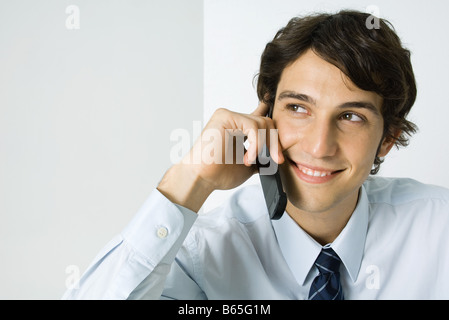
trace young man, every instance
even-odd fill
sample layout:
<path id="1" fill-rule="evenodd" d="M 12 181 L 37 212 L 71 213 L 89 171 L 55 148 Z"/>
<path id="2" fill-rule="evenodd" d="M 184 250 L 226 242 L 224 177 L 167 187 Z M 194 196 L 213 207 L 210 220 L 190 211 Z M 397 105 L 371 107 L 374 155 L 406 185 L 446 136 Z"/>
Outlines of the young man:
<path id="1" fill-rule="evenodd" d="M 216 111 L 204 129 L 202 137 L 182 162 L 171 167 L 129 225 L 103 249 L 82 277 L 78 288 L 67 291 L 63 298 L 153 299 L 449 299 L 449 257 L 445 249 L 449 244 L 449 191 L 440 187 L 425 185 L 413 180 L 374 177 L 382 161 L 394 145 L 406 145 L 408 137 L 416 128 L 406 117 L 415 100 L 416 89 L 409 51 L 403 48 L 397 35 L 385 21 L 380 20 L 380 28 L 366 28 L 367 14 L 351 11 L 342 11 L 336 14 L 320 14 L 293 19 L 268 43 L 262 56 L 257 88 L 260 104 L 252 114 L 241 114 L 222 109 Z M 254 161 L 266 142 L 274 161 L 278 164 L 288 201 L 285 214 L 278 220 L 270 220 L 261 187 L 256 186 L 241 187 L 225 204 L 207 214 L 196 214 L 212 191 L 237 187 L 258 171 Z M 226 137 L 231 133 L 248 137 L 249 147 L 243 158 L 226 165 L 223 161 L 191 161 L 206 150 L 222 148 L 223 158 L 227 150 Z M 212 131 L 222 139 L 206 139 L 207 133 Z M 278 138 L 268 135 L 276 127 Z M 256 134 L 262 129 L 268 132 L 265 136 Z M 273 118 L 265 117 L 271 109 Z"/>

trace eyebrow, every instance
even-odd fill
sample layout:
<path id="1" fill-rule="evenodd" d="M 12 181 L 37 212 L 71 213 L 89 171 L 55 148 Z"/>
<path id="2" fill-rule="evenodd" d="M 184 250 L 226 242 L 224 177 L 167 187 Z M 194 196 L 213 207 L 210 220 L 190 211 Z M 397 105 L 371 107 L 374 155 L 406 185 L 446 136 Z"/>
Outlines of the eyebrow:
<path id="1" fill-rule="evenodd" d="M 370 102 L 366 101 L 350 101 L 339 105 L 337 108 L 342 109 L 347 108 L 366 109 L 370 111 L 375 115 L 381 117 L 380 111 Z M 299 93 L 292 91 L 285 91 L 279 94 L 278 100 L 282 100 L 287 98 L 291 98 L 312 104 L 312 105 L 316 106 L 316 100 L 313 98 L 305 94 Z"/>

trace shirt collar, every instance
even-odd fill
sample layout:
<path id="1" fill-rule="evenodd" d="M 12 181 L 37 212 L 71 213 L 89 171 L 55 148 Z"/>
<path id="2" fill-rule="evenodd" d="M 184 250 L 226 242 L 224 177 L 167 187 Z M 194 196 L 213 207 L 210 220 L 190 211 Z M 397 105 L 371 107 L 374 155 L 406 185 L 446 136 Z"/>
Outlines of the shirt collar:
<path id="1" fill-rule="evenodd" d="M 280 248 L 289 267 L 299 284 L 304 285 L 305 280 L 322 248 L 322 246 L 317 242 L 302 229 L 296 223 L 288 214 L 284 214 L 279 220 L 273 220 L 272 222 Z M 334 241 L 331 246 L 341 259 L 353 282 L 356 281 L 360 267 L 363 255 L 368 224 L 368 216 L 369 204 L 367 195 L 364 187 L 362 184 L 359 195 L 357 206 L 345 227 L 339 235 Z"/>

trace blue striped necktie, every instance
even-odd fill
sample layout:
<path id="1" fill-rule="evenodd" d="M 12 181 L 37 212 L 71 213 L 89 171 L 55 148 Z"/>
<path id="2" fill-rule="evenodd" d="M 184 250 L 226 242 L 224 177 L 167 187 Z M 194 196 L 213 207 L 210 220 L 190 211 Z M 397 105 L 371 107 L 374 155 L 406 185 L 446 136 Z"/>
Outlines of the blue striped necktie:
<path id="1" fill-rule="evenodd" d="M 341 260 L 332 248 L 329 247 L 323 248 L 316 260 L 315 265 L 319 271 L 319 275 L 313 280 L 309 294 L 309 300 L 343 300 L 344 298 L 340 281 L 340 277 L 339 268 Z"/>

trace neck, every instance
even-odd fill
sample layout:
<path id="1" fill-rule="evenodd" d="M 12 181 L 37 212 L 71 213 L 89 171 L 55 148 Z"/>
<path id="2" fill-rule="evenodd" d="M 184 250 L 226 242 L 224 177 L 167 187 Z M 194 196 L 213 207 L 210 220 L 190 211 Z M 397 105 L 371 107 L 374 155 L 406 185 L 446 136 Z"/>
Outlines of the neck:
<path id="1" fill-rule="evenodd" d="M 356 196 L 354 199 L 347 199 L 329 209 L 317 211 L 305 210 L 299 208 L 288 201 L 286 211 L 295 222 L 316 241 L 323 246 L 334 241 L 345 227 L 357 205 L 358 197 L 358 193 L 355 192 Z"/>

